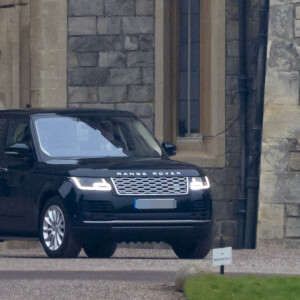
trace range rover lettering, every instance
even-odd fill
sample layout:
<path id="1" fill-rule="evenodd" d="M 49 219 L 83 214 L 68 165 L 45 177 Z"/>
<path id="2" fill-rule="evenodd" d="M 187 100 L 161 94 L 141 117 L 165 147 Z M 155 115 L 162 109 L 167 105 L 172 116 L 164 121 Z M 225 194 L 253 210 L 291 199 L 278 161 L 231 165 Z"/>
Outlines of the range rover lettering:
<path id="1" fill-rule="evenodd" d="M 38 238 L 48 256 L 53 258 L 76 257 L 83 248 L 88 257 L 109 257 L 113 255 L 119 242 L 165 242 L 171 245 L 177 256 L 181 258 L 204 258 L 210 250 L 212 219 L 212 209 L 209 180 L 200 167 L 172 160 L 168 157 L 176 154 L 176 146 L 165 142 L 161 146 L 134 114 L 122 111 L 96 110 L 86 110 L 29 109 L 0 111 L 0 240 Z"/>

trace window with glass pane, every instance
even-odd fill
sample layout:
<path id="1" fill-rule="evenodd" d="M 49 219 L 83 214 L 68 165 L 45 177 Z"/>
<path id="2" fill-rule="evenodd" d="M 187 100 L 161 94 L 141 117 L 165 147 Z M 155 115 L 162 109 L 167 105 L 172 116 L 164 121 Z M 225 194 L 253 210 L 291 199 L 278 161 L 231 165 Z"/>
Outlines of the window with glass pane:
<path id="1" fill-rule="evenodd" d="M 200 113 L 200 44 L 200 0 L 179 0 L 179 28 L 180 32 L 179 45 L 179 114 L 179 127 L 178 131 L 180 137 L 195 137 L 199 136 L 200 130 L 200 123 L 199 119 Z"/>

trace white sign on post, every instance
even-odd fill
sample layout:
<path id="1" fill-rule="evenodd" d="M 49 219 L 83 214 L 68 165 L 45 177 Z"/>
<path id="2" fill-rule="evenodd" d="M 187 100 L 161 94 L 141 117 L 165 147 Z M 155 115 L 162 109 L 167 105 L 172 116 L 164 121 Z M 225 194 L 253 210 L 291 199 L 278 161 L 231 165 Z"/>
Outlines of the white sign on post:
<path id="1" fill-rule="evenodd" d="M 213 249 L 213 266 L 231 265 L 232 263 L 232 247 L 228 247 L 226 248 L 221 248 Z"/>

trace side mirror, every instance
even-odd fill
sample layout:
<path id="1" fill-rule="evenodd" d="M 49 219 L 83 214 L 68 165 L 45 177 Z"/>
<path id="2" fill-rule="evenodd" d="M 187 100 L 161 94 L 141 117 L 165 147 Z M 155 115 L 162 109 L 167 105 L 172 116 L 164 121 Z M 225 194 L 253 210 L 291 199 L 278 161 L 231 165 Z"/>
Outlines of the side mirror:
<path id="1" fill-rule="evenodd" d="M 9 155 L 18 156 L 25 156 L 27 157 L 32 155 L 32 151 L 28 145 L 19 143 L 16 143 L 16 144 L 6 147 L 5 152 L 5 154 Z"/>
<path id="2" fill-rule="evenodd" d="M 163 148 L 168 155 L 168 156 L 172 156 L 176 155 L 176 151 L 177 149 L 176 145 L 166 142 L 163 142 L 162 145 Z"/>

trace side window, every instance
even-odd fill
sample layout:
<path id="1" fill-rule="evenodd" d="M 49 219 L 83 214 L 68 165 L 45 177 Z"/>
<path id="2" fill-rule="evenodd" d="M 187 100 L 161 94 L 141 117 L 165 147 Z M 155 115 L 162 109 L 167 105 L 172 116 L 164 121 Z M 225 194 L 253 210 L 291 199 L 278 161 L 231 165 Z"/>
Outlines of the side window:
<path id="1" fill-rule="evenodd" d="M 27 145 L 30 149 L 30 133 L 28 121 L 23 119 L 17 119 L 15 120 L 11 120 L 9 125 L 6 142 L 6 149 L 8 149 L 13 146 L 17 147 L 22 148 L 22 145 Z"/>
<path id="2" fill-rule="evenodd" d="M 2 159 L 3 155 L 4 145 L 5 141 L 7 126 L 7 118 L 5 118 L 1 117 L 0 120 L 0 156 Z"/>

